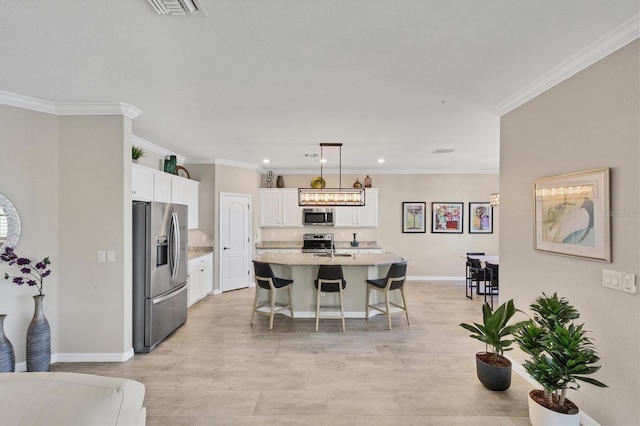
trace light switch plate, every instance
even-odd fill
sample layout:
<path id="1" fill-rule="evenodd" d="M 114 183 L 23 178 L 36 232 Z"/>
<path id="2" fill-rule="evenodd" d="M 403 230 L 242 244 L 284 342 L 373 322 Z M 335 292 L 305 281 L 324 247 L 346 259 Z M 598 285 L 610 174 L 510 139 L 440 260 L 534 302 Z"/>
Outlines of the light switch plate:
<path id="1" fill-rule="evenodd" d="M 115 251 L 113 250 L 108 250 L 107 253 L 107 262 L 111 263 L 115 262 Z"/>
<path id="2" fill-rule="evenodd" d="M 99 250 L 97 253 L 97 261 L 100 263 L 105 263 L 106 261 L 106 252 L 103 250 Z"/>

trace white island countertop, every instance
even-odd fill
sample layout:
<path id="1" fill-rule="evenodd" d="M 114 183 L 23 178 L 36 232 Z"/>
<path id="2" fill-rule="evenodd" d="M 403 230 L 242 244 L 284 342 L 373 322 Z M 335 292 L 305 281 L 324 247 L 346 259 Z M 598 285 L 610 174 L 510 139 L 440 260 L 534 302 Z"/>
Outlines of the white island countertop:
<path id="1" fill-rule="evenodd" d="M 256 256 L 253 260 L 275 264 L 291 266 L 337 265 L 348 266 L 384 266 L 403 261 L 403 258 L 393 253 L 371 253 L 337 254 L 334 257 L 322 255 L 306 253 L 268 253 Z"/>

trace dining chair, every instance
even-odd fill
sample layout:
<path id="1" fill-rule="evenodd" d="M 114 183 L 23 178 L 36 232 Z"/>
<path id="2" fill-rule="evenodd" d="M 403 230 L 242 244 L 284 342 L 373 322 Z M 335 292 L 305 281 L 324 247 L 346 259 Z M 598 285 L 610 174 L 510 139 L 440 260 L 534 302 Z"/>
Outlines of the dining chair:
<path id="1" fill-rule="evenodd" d="M 293 297 L 292 290 L 292 286 L 293 280 L 275 277 L 271 265 L 265 262 L 254 261 L 254 267 L 256 288 L 250 324 L 253 324 L 255 314 L 265 315 L 269 316 L 269 329 L 273 329 L 273 323 L 274 315 L 288 309 L 291 314 L 291 318 L 294 319 L 294 314 L 292 304 Z M 288 289 L 289 303 L 277 303 L 276 300 L 278 291 Z M 259 299 L 260 290 L 267 290 L 269 294 L 268 300 L 264 303 L 260 304 Z"/>
<path id="2" fill-rule="evenodd" d="M 316 311 L 315 315 L 316 319 L 315 330 L 318 331 L 319 323 L 319 318 L 332 319 L 342 319 L 342 331 L 345 331 L 344 303 L 343 292 L 346 287 L 346 282 L 343 275 L 343 270 L 341 265 L 320 265 L 318 270 L 317 279 L 313 281 L 316 288 Z M 321 315 L 321 296 L 322 292 L 335 293 L 339 293 L 340 315 L 338 316 L 334 314 Z"/>
<path id="3" fill-rule="evenodd" d="M 487 279 L 488 279 L 485 283 L 485 290 L 484 294 L 485 302 L 487 301 L 487 295 L 491 296 L 490 297 L 490 306 L 493 311 L 493 296 L 499 294 L 499 264 L 493 264 L 489 262 L 485 262 L 485 268 L 487 275 Z"/>
<path id="4" fill-rule="evenodd" d="M 406 277 L 407 261 L 394 263 L 391 265 L 386 277 L 372 280 L 367 280 L 368 285 L 367 290 L 365 315 L 368 321 L 370 308 L 387 315 L 389 331 L 392 329 L 391 314 L 404 312 L 407 320 L 407 324 L 410 324 L 406 301 L 403 289 Z M 370 297 L 371 291 L 377 291 L 384 294 L 385 302 L 376 304 L 370 304 Z M 402 298 L 402 305 L 390 302 L 390 292 L 394 290 L 399 290 Z"/>

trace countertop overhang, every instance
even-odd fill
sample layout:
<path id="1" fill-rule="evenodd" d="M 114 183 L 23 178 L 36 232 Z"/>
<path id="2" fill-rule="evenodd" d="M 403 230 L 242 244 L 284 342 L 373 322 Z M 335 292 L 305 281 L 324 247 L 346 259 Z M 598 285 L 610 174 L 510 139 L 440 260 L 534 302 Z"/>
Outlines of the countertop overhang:
<path id="1" fill-rule="evenodd" d="M 318 256 L 317 254 L 303 253 L 268 253 L 256 256 L 253 260 L 263 262 L 291 266 L 306 266 L 329 265 L 356 266 L 382 266 L 403 261 L 402 257 L 392 253 L 357 253 L 351 256 L 337 256 L 333 257 L 329 256 Z"/>

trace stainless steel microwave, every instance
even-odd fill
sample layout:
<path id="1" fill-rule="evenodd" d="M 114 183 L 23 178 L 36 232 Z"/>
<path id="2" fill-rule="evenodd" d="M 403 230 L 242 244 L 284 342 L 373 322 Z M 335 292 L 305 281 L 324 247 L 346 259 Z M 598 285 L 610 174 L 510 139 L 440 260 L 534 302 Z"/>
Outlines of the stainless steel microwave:
<path id="1" fill-rule="evenodd" d="M 303 211 L 303 225 L 326 226 L 334 226 L 334 208 L 304 208 Z"/>

